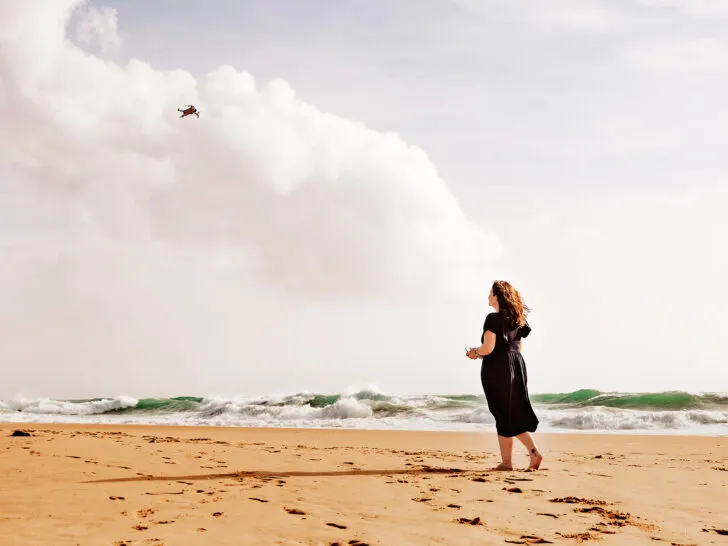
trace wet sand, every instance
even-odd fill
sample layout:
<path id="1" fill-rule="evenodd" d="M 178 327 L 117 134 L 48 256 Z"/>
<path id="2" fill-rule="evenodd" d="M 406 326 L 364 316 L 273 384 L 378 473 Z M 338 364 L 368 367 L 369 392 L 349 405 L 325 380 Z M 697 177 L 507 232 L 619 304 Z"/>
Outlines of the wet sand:
<path id="1" fill-rule="evenodd" d="M 540 471 L 493 472 L 488 469 L 498 463 L 497 443 L 493 433 L 429 432 L 44 424 L 1 424 L 0 429 L 0 533 L 4 544 L 157 545 L 365 545 L 612 544 L 688 545 L 728 544 L 728 437 L 709 437 L 610 435 L 536 435 L 545 459 Z M 525 469 L 529 460 L 522 447 L 516 446 L 515 465 Z M 27 431 L 32 436 L 10 436 L 16 430 Z"/>

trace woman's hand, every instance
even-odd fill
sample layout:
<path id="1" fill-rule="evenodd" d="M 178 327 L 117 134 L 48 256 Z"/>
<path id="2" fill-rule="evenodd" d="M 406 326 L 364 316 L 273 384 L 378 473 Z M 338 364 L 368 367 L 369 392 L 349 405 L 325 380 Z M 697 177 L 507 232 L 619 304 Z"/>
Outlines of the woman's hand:
<path id="1" fill-rule="evenodd" d="M 467 350 L 466 356 L 471 359 L 476 359 L 480 358 L 480 355 L 478 355 L 475 348 L 471 348 Z"/>

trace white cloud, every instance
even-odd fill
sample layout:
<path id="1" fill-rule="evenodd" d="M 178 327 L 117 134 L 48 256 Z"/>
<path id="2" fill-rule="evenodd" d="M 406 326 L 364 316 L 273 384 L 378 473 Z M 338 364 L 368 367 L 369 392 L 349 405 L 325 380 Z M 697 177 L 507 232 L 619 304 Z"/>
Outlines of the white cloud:
<path id="1" fill-rule="evenodd" d="M 278 79 L 258 89 L 251 75 L 228 66 L 219 67 L 199 81 L 183 71 L 161 72 L 136 59 L 124 66 L 99 61 L 62 39 L 64 18 L 47 19 L 49 12 L 29 5 L 18 17 L 38 12 L 26 25 L 55 29 L 45 41 L 46 55 L 41 58 L 31 37 L 20 36 L 3 46 L 20 54 L 21 64 L 8 54 L 1 72 L 11 91 L 4 106 L 5 161 L 21 159 L 36 168 L 21 171 L 60 206 L 80 206 L 106 237 L 122 240 L 157 240 L 183 244 L 221 242 L 255 257 L 256 271 L 270 280 L 317 297 L 403 297 L 455 290 L 479 276 L 479 268 L 498 248 L 497 240 L 469 223 L 425 153 L 393 134 L 379 134 L 363 125 L 322 112 L 298 99 L 289 84 Z M 82 29 L 95 38 L 115 36 L 116 12 L 90 9 Z M 192 102 L 202 110 L 202 117 L 181 119 L 175 109 Z M 43 72 L 34 68 L 41 60 L 46 63 Z M 65 0 L 67 11 L 79 3 Z"/>
<path id="2" fill-rule="evenodd" d="M 48 396 L 84 396 L 147 389 L 147 395 L 184 391 L 211 392 L 235 381 L 241 391 L 281 389 L 338 389 L 350 381 L 376 379 L 411 343 L 435 328 L 451 341 L 423 350 L 428 359 L 443 359 L 462 346 L 458 321 L 442 299 L 484 290 L 482 275 L 501 246 L 495 236 L 470 223 L 426 154 L 394 134 L 380 133 L 307 104 L 282 79 L 258 86 L 251 74 L 223 65 L 199 79 L 184 71 L 159 71 L 140 59 L 121 65 L 89 54 L 65 38 L 72 11 L 82 3 L 70 0 L 0 1 L 0 80 L 2 87 L 0 138 L 0 301 L 0 360 L 12 381 L 2 384 L 6 397 L 23 388 Z M 365 335 L 385 312 L 406 300 L 420 306 L 415 322 L 398 324 L 389 343 L 377 344 Z M 176 108 L 196 104 L 202 116 L 180 119 Z M 410 359 L 399 380 L 413 374 L 419 361 Z M 322 301 L 334 311 L 318 312 Z M 401 317 L 413 318 L 405 303 Z M 205 373 L 213 365 L 220 373 Z"/>
<path id="3" fill-rule="evenodd" d="M 118 14 L 116 9 L 109 7 L 100 7 L 90 6 L 81 13 L 81 17 L 76 26 L 75 32 L 76 38 L 81 44 L 97 48 L 102 53 L 118 51 L 121 46 L 121 42 L 118 32 Z"/>

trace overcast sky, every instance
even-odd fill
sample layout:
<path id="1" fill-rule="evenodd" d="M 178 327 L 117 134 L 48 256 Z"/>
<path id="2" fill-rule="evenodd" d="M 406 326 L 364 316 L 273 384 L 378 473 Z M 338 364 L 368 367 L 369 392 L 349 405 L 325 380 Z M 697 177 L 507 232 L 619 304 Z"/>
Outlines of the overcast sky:
<path id="1" fill-rule="evenodd" d="M 1 397 L 40 396 L 54 397 L 255 394 L 302 391 L 335 392 L 373 385 L 386 392 L 481 392 L 478 364 L 463 357 L 463 346 L 478 343 L 493 279 L 511 280 L 533 310 L 525 353 L 532 392 L 556 392 L 587 388 L 628 391 L 728 391 L 724 308 L 728 302 L 728 170 L 725 165 L 728 137 L 728 3 L 718 0 L 410 0 L 386 1 L 280 0 L 149 1 L 0 0 L 0 331 Z M 177 108 L 195 103 L 202 117 L 179 119 Z"/>

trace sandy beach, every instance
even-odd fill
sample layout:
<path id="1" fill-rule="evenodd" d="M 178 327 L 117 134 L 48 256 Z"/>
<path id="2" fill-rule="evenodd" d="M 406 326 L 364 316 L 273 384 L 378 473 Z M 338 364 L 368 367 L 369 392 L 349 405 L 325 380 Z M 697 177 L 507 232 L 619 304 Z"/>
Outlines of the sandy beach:
<path id="1" fill-rule="evenodd" d="M 568 544 L 586 542 L 605 544 L 728 544 L 728 440 L 717 437 L 605 435 L 538 435 L 539 445 L 547 457 L 540 471 L 491 472 L 487 469 L 497 463 L 496 440 L 492 433 L 434 432 L 37 424 L 25 425 L 0 424 L 1 445 L 0 532 L 4 544 L 157 545 L 199 544 L 242 545 L 379 545 Z M 520 450 L 514 462 L 520 468 L 527 466 L 527 456 Z M 15 430 L 27 431 L 32 436 L 12 436 Z"/>

